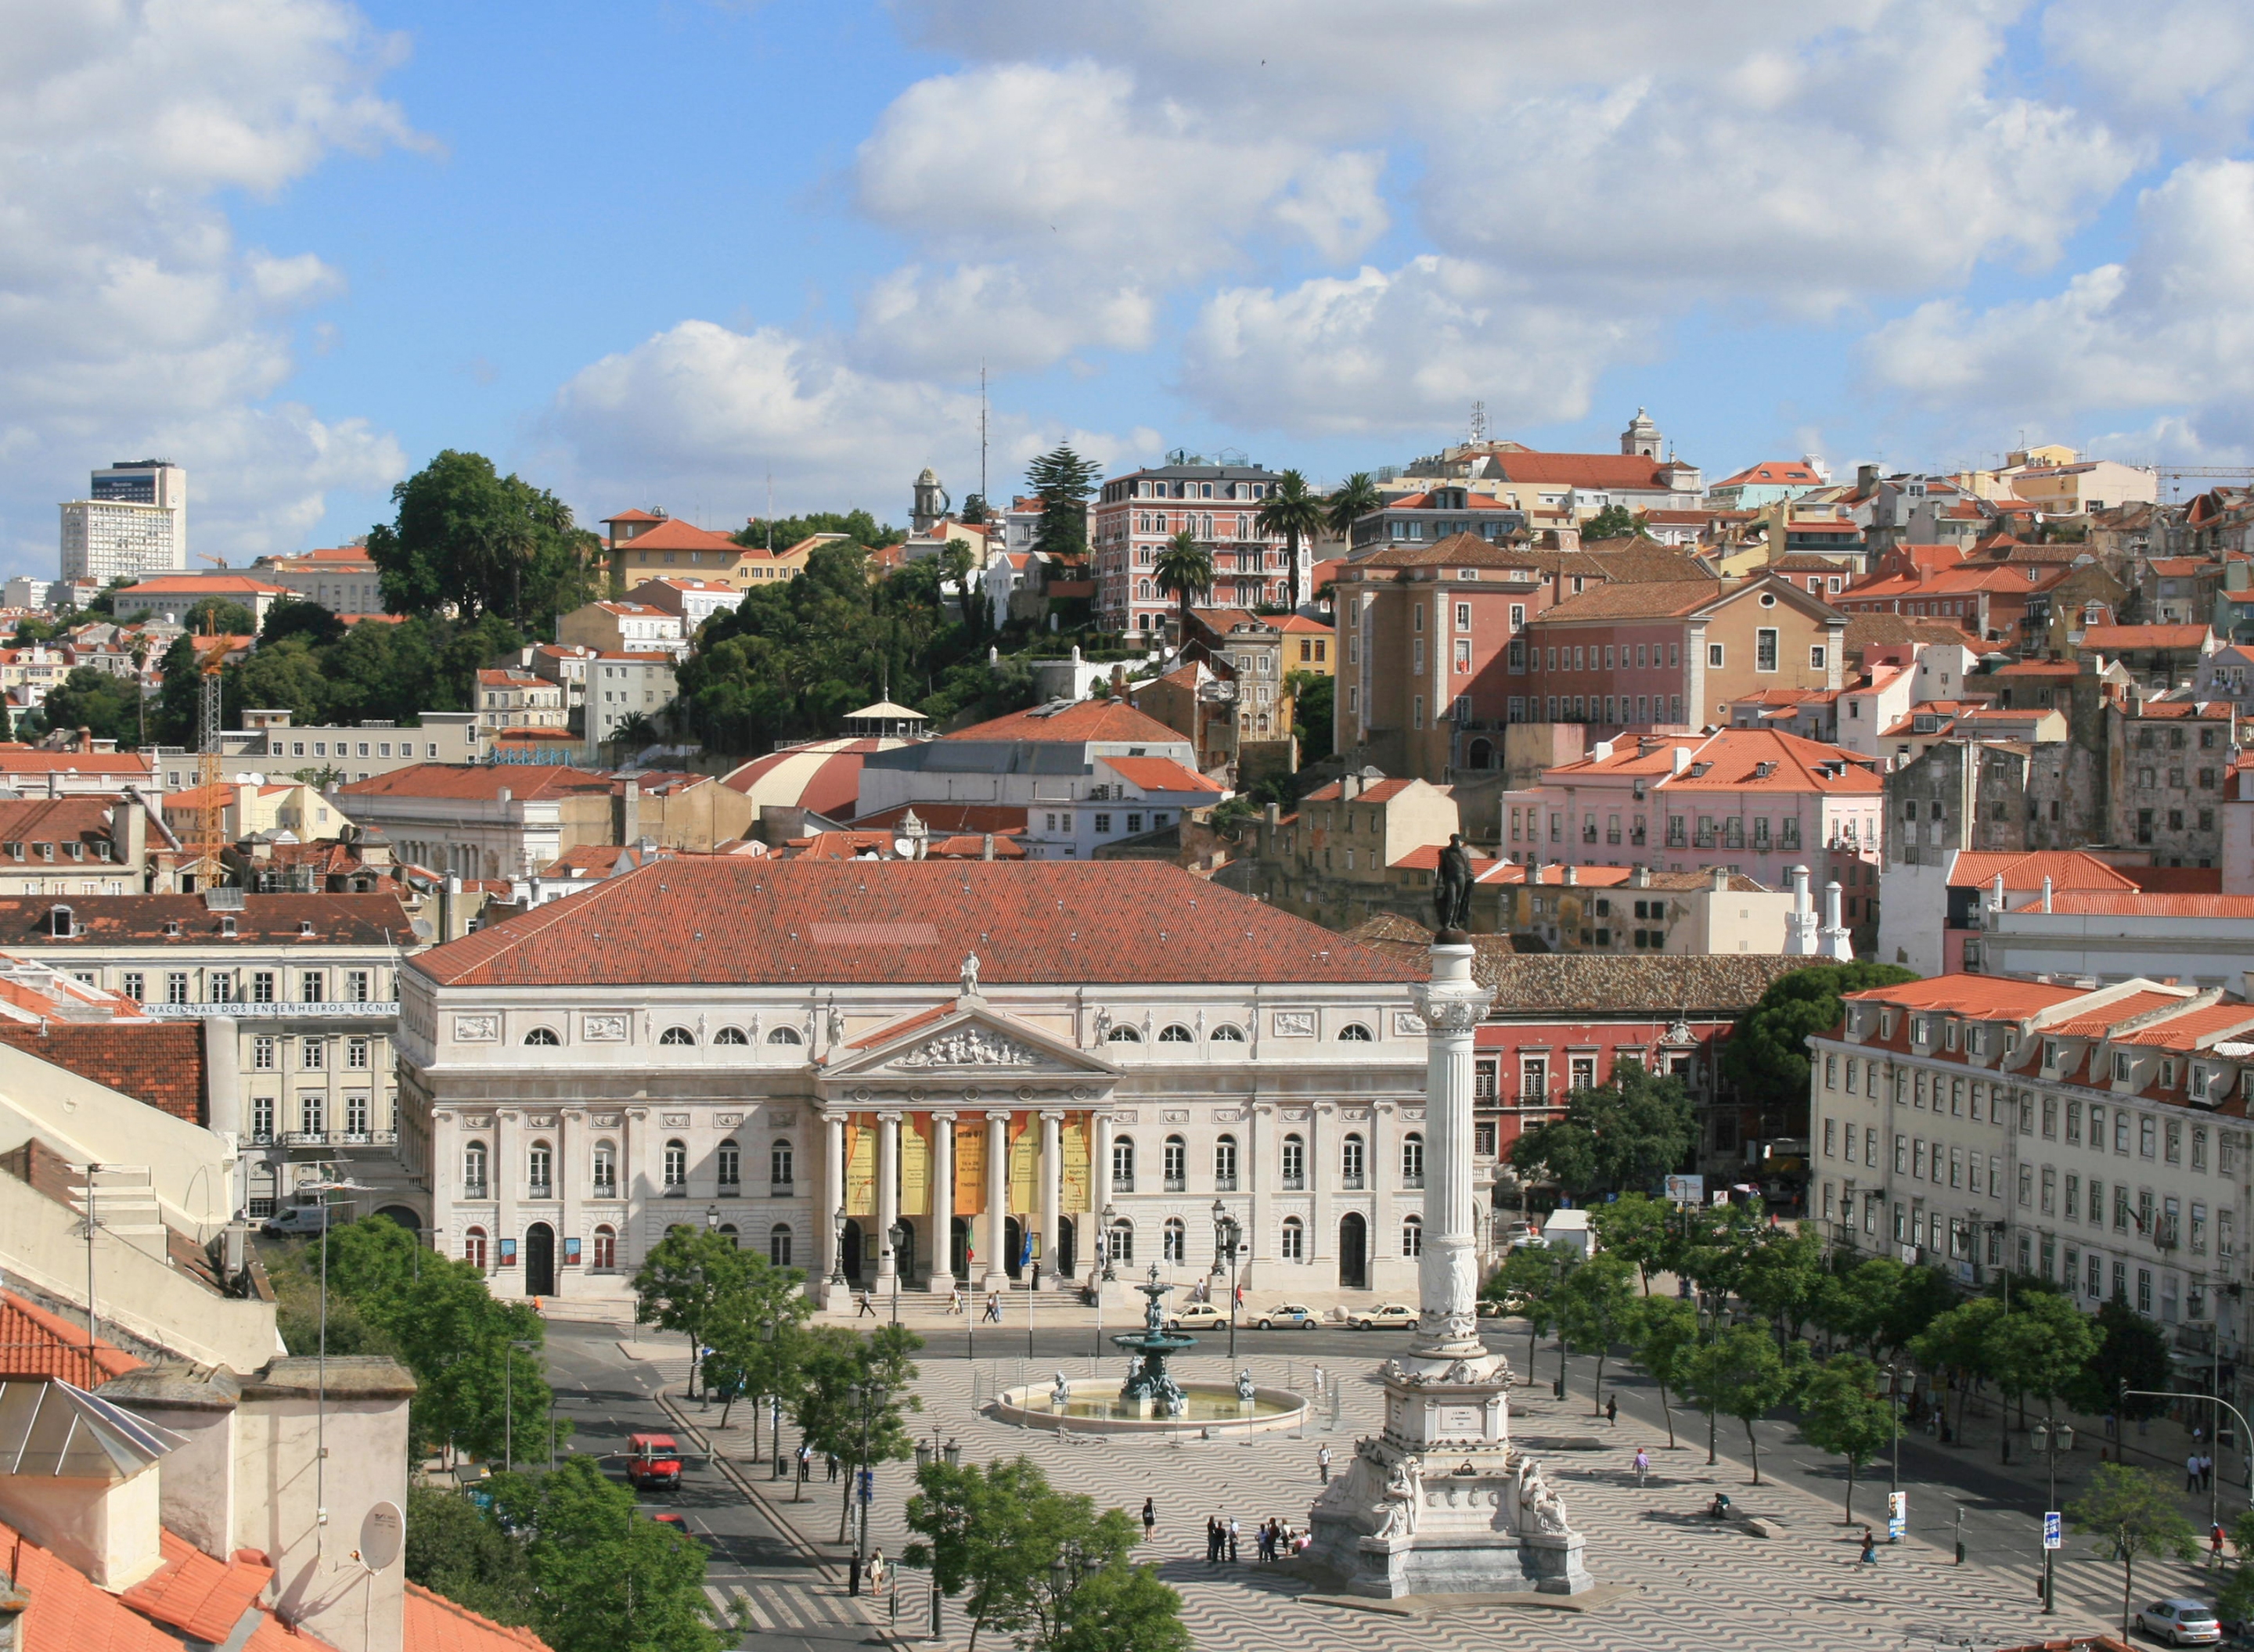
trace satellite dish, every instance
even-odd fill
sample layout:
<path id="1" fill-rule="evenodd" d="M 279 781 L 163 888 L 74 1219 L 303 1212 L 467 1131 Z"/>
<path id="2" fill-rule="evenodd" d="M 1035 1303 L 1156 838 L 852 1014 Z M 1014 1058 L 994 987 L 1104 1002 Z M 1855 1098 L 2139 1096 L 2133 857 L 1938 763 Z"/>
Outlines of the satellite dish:
<path id="1" fill-rule="evenodd" d="M 399 1506 L 387 1500 L 374 1504 L 364 1517 L 360 1532 L 359 1554 L 361 1564 L 374 1573 L 386 1571 L 400 1558 L 403 1541 L 403 1516 Z"/>
<path id="2" fill-rule="evenodd" d="M 912 856 L 914 845 L 912 839 L 902 836 L 892 839 L 892 848 L 896 856 L 905 858 Z"/>

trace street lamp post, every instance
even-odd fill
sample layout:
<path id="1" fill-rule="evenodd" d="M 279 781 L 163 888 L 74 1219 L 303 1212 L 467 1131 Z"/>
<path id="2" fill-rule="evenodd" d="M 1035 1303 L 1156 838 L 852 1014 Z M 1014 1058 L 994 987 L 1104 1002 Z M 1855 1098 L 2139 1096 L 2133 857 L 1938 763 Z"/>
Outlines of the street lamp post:
<path id="1" fill-rule="evenodd" d="M 2049 1515 L 2056 1511 L 2056 1457 L 2060 1452 L 2072 1450 L 2075 1432 L 2069 1424 L 2053 1416 L 2046 1416 L 2034 1425 L 2031 1434 L 2031 1447 L 2044 1457 L 2047 1471 L 2046 1527 Z M 2043 1610 L 2047 1614 L 2054 1612 L 2054 1550 L 2048 1546 L 2047 1530 L 2042 1583 Z"/>
<path id="2" fill-rule="evenodd" d="M 1230 1292 L 1228 1329 L 1228 1359 L 1233 1368 L 1236 1359 L 1235 1345 L 1238 1312 L 1238 1258 L 1241 1248 L 1242 1228 L 1234 1216 L 1224 1216 L 1222 1226 L 1224 1248 L 1228 1263 Z"/>
<path id="3" fill-rule="evenodd" d="M 872 1490 L 868 1460 L 870 1424 L 872 1412 L 880 1410 L 889 1401 L 889 1391 L 878 1383 L 854 1383 L 849 1390 L 859 1407 L 861 1424 L 859 1461 L 854 1471 L 856 1478 L 851 1489 L 858 1517 L 858 1534 L 849 1562 L 849 1595 L 859 1597 L 869 1552 L 869 1516 Z"/>
<path id="4" fill-rule="evenodd" d="M 1890 1363 L 1881 1368 L 1888 1378 L 1888 1401 L 1893 1438 L 1890 1452 L 1890 1498 L 1900 1491 L 1900 1418 L 1903 1404 L 1900 1379 L 1907 1368 Z M 1889 1531 L 1888 1543 L 1898 1541 Z"/>
<path id="5" fill-rule="evenodd" d="M 1101 1272 L 1095 1287 L 1096 1308 L 1096 1335 L 1093 1358 L 1100 1362 L 1103 1356 L 1104 1342 L 1102 1330 L 1103 1287 L 1116 1280 L 1111 1246 L 1110 1233 L 1116 1216 L 1116 1207 L 1107 1203 L 1100 1216 L 1097 1241 L 1102 1263 Z"/>
<path id="6" fill-rule="evenodd" d="M 842 1204 L 833 1214 L 832 1266 L 828 1283 L 834 1287 L 842 1287 L 844 1283 L 843 1258 L 844 1228 L 847 1220 L 847 1211 Z"/>
<path id="7" fill-rule="evenodd" d="M 904 1221 L 896 1221 L 887 1231 L 887 1240 L 893 1257 L 891 1320 L 896 1326 L 899 1323 L 900 1288 L 900 1269 L 898 1258 L 910 1234 L 910 1230 Z"/>

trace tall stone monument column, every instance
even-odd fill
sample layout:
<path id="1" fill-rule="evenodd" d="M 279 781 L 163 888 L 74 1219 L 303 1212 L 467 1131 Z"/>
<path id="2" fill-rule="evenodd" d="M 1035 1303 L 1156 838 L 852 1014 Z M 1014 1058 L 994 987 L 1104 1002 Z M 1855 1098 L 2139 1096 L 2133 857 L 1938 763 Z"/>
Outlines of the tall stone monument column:
<path id="1" fill-rule="evenodd" d="M 1472 1220 L 1474 1040 L 1494 996 L 1474 979 L 1474 946 L 1460 929 L 1468 867 L 1457 867 L 1452 898 L 1447 858 L 1442 859 L 1441 928 L 1431 949 L 1431 976 L 1416 998 L 1428 1035 L 1424 1239 L 1419 1267 L 1419 1322 L 1408 1352 L 1382 1367 L 1386 1415 L 1381 1433 L 1359 1440 L 1348 1471 L 1334 1480 L 1311 1510 L 1312 1558 L 1351 1592 L 1381 1598 L 1451 1594 L 1578 1593 L 1594 1586 L 1582 1562 L 1583 1537 L 1570 1528 L 1562 1502 L 1534 1463 L 1512 1451 L 1508 1423 L 1509 1366 L 1480 1340 L 1476 1312 L 1480 1264 Z"/>

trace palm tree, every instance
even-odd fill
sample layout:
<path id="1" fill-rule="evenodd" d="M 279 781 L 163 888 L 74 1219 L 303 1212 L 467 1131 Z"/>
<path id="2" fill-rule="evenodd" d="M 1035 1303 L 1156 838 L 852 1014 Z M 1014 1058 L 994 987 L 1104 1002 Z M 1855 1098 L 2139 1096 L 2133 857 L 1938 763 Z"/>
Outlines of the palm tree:
<path id="1" fill-rule="evenodd" d="M 1370 472 L 1355 472 L 1348 476 L 1326 500 L 1326 522 L 1334 536 L 1342 540 L 1350 540 L 1351 528 L 1357 520 L 1381 508 L 1382 503 L 1374 479 Z"/>
<path id="2" fill-rule="evenodd" d="M 1210 547 L 1198 540 L 1191 530 L 1184 528 L 1172 536 L 1157 556 L 1153 569 L 1154 584 L 1163 592 L 1170 591 L 1177 594 L 1180 613 L 1178 646 L 1186 642 L 1190 609 L 1194 594 L 1210 588 L 1214 576 L 1214 564 Z"/>
<path id="3" fill-rule="evenodd" d="M 1287 469 L 1279 478 L 1256 517 L 1256 526 L 1261 533 L 1282 535 L 1287 544 L 1289 572 L 1288 590 L 1290 611 L 1296 612 L 1300 604 L 1299 550 L 1302 539 L 1312 539 L 1320 533 L 1326 520 L 1324 502 L 1310 487 L 1304 475 L 1295 469 Z"/>

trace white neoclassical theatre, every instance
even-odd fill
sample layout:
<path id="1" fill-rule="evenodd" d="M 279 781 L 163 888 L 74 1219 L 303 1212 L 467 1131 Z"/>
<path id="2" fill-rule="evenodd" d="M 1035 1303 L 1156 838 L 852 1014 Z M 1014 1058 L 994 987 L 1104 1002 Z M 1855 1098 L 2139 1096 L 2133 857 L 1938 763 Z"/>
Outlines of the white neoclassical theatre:
<path id="1" fill-rule="evenodd" d="M 502 1295 L 622 1296 L 645 1250 L 676 1223 L 718 1228 L 820 1281 L 881 1292 L 1086 1284 L 1110 1258 L 1189 1280 L 1213 1270 L 1217 1205 L 1244 1233 L 1238 1274 L 1248 1292 L 1326 1302 L 1406 1297 L 1415 1287 L 1424 1220 L 1424 1044 L 1408 969 L 1334 934 L 1160 864 L 780 861 L 683 856 L 662 861 L 409 960 L 402 976 L 401 1153 L 431 1190 L 434 1243 L 480 1264 Z"/>

